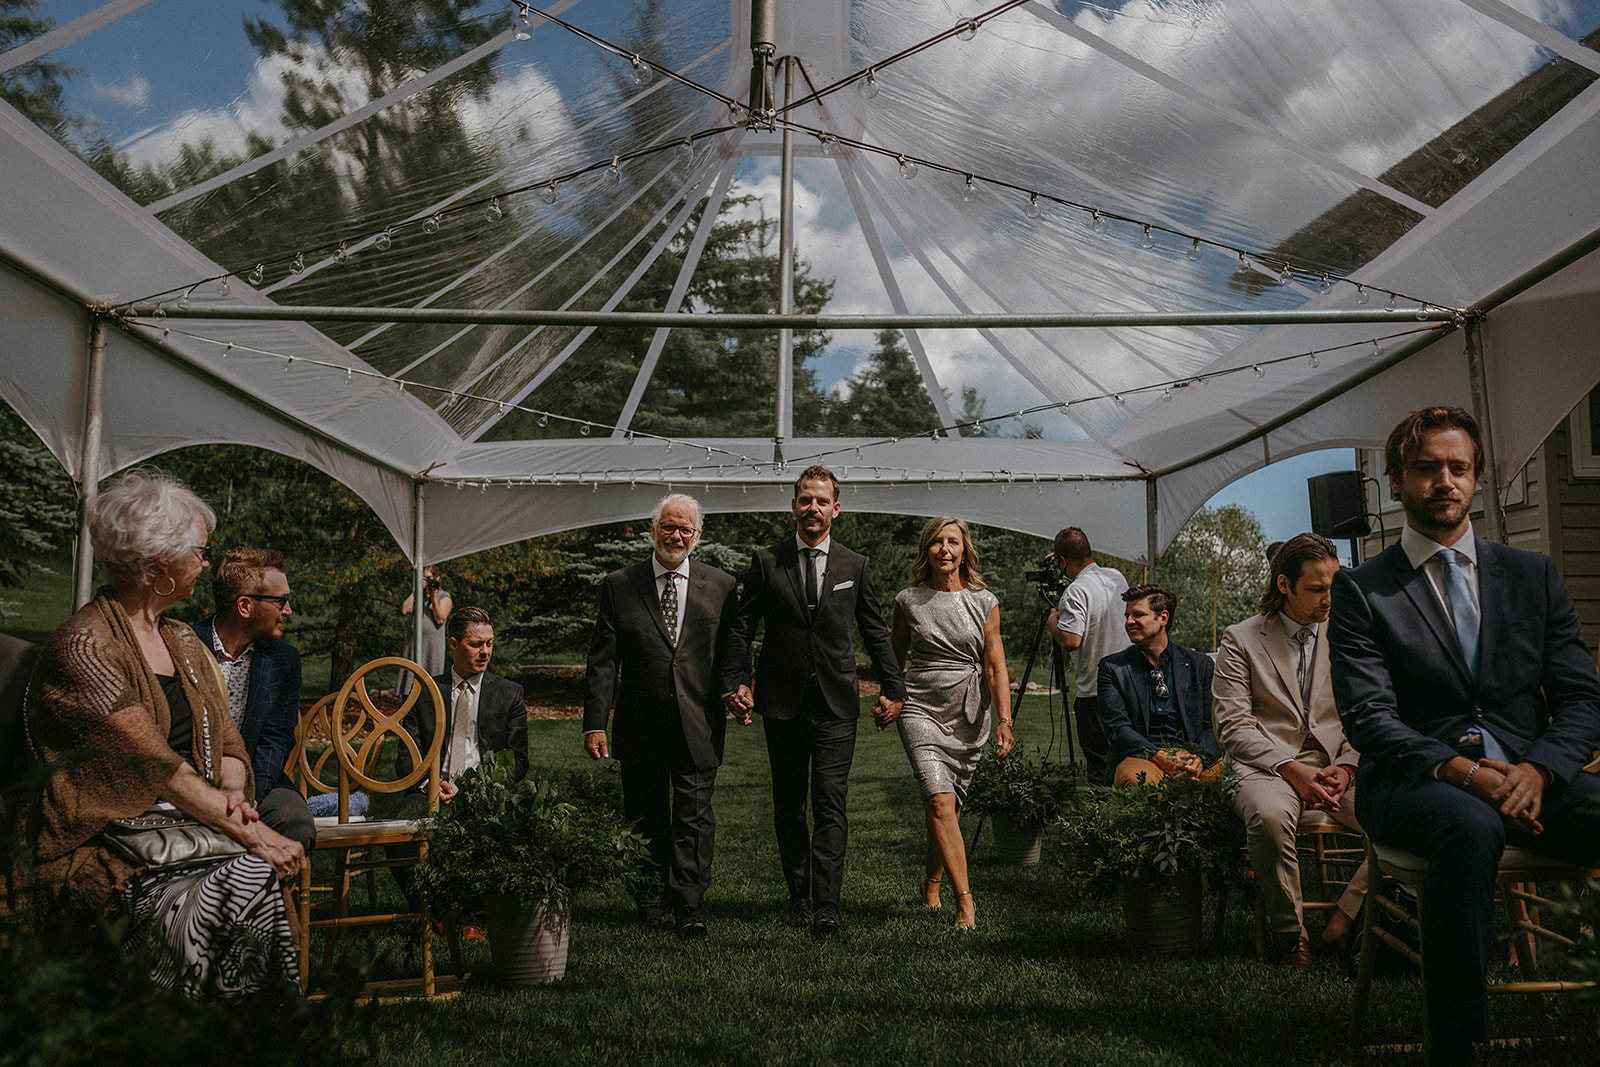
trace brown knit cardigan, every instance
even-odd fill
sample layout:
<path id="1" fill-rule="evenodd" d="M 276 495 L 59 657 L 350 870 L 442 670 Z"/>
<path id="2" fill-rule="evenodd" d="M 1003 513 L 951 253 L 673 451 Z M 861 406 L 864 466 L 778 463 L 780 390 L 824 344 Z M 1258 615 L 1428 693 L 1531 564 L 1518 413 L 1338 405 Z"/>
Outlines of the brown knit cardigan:
<path id="1" fill-rule="evenodd" d="M 27 843 L 33 846 L 33 885 L 48 897 L 68 896 L 80 903 L 97 904 L 138 872 L 100 845 L 99 832 L 110 819 L 137 816 L 163 795 L 183 759 L 168 744 L 171 714 L 158 680 L 142 654 L 128 616 L 118 602 L 103 592 L 54 632 L 43 648 L 32 676 L 24 709 L 33 756 L 56 768 L 25 818 Z M 181 687 L 194 713 L 193 766 L 214 783 L 224 756 L 234 756 L 251 768 L 245 746 L 229 713 L 226 687 L 217 664 L 188 625 L 163 619 L 159 631 L 172 655 Z M 252 781 L 244 795 L 254 796 Z"/>

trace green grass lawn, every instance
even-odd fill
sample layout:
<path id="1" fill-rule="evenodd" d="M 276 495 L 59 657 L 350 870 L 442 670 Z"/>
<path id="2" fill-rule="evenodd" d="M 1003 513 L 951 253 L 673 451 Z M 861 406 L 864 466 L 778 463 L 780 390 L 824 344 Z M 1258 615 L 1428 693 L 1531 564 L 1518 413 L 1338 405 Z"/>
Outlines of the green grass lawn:
<path id="1" fill-rule="evenodd" d="M 769 780 L 761 727 L 731 728 L 716 795 L 717 850 L 705 941 L 680 944 L 666 925 L 645 930 L 634 923 L 632 903 L 620 892 L 581 897 L 575 912 L 567 977 L 549 986 L 514 990 L 493 985 L 486 947 L 462 946 L 474 979 L 456 1000 L 380 1008 L 375 1062 L 435 1066 L 440 1062 L 602 1064 L 1282 1064 L 1410 1063 L 1421 1057 L 1361 1052 L 1346 1039 L 1352 987 L 1336 964 L 1319 961 L 1304 975 L 1268 967 L 1254 959 L 1252 913 L 1236 894 L 1226 911 L 1221 941 L 1211 941 L 1213 900 L 1207 902 L 1207 941 L 1197 957 L 1180 960 L 1136 959 L 1126 947 L 1116 902 L 1086 898 L 1065 878 L 1046 843 L 1043 863 L 1027 869 L 998 865 L 987 830 L 971 861 L 979 930 L 957 932 L 948 887 L 944 909 L 930 913 L 915 902 L 923 844 L 919 797 L 896 734 L 876 732 L 864 717 L 850 790 L 851 835 L 844 884 L 841 936 L 821 945 L 785 922 L 787 901 L 771 830 Z M 1369 1039 L 1400 1043 L 1420 1036 L 1420 985 L 1405 977 L 1378 982 L 1369 1018 Z M 1552 1032 L 1582 1041 L 1498 1052 L 1492 1063 L 1591 1063 L 1597 1026 L 1590 1006 L 1563 1005 Z M 536 770 L 586 764 L 576 722 L 531 722 L 530 745 Z M 1053 733 L 1043 698 L 1034 697 L 1020 709 L 1021 745 L 1044 747 Z M 378 938 L 375 978 L 407 973 L 398 938 Z M 1500 997 L 1492 1007 L 1496 1034 L 1532 1033 L 1518 1006 Z"/>

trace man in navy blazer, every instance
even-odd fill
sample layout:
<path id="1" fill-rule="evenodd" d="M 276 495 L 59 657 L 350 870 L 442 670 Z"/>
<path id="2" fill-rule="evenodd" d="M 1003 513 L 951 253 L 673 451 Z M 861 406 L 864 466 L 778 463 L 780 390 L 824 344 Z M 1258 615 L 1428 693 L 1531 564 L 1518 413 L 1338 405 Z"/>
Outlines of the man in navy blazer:
<path id="1" fill-rule="evenodd" d="M 268 826 L 311 851 L 315 838 L 314 824 L 303 795 L 294 786 L 285 769 L 294 741 L 299 718 L 302 669 L 300 651 L 282 638 L 285 623 L 291 615 L 290 589 L 281 552 L 244 547 L 229 550 L 215 566 L 212 584 L 217 613 L 193 627 L 203 643 L 216 655 L 227 683 L 231 713 L 251 757 L 256 795 L 249 799 Z"/>
<path id="2" fill-rule="evenodd" d="M 811 466 L 797 478 L 791 508 L 797 520 L 797 535 L 755 553 L 745 577 L 735 624 L 730 630 L 722 687 L 729 710 L 747 723 L 752 709 L 762 715 L 773 782 L 774 821 L 781 862 L 789 893 L 791 921 L 810 923 L 814 936 L 828 938 L 839 931 L 838 909 L 847 836 L 846 798 L 859 714 L 859 696 L 852 631 L 857 628 L 880 680 L 879 707 L 892 719 L 905 698 L 904 684 L 873 587 L 868 559 L 831 540 L 831 523 L 840 511 L 837 477 L 825 467 Z M 757 629 L 765 622 L 765 637 L 751 692 L 749 652 Z M 815 829 L 808 828 L 806 810 L 809 791 Z"/>
<path id="3" fill-rule="evenodd" d="M 1177 595 L 1158 585 L 1139 585 L 1123 593 L 1125 629 L 1133 646 L 1100 659 L 1097 678 L 1098 709 L 1107 740 L 1106 785 L 1126 786 L 1143 778 L 1153 784 L 1174 773 L 1193 778 L 1213 777 L 1220 754 L 1210 718 L 1214 664 L 1209 656 L 1170 641 L 1168 630 L 1177 607 Z"/>
<path id="4" fill-rule="evenodd" d="M 1485 980 L 1493 919 L 1493 875 L 1506 842 L 1568 862 L 1600 865 L 1600 777 L 1582 770 L 1600 741 L 1600 681 L 1570 597 L 1550 558 L 1476 538 L 1468 514 L 1485 464 L 1477 422 L 1461 408 L 1433 407 L 1413 412 L 1389 435 L 1385 473 L 1407 516 L 1400 543 L 1336 578 L 1330 629 L 1331 663 L 1336 702 L 1351 742 L 1361 752 L 1356 813 L 1372 839 L 1415 853 L 1429 861 L 1421 939 L 1429 976 L 1427 1022 L 1435 1063 L 1471 1062 L 1473 1043 L 1487 1040 Z"/>
<path id="5" fill-rule="evenodd" d="M 723 752 L 727 717 L 722 700 L 717 659 L 737 609 L 737 584 L 731 574 L 689 558 L 702 533 L 703 513 L 695 498 L 672 493 L 657 503 L 651 522 L 652 558 L 611 573 L 601 583 L 599 612 L 587 659 L 583 745 L 593 759 L 615 756 L 621 764 L 624 814 L 649 842 L 658 880 L 637 895 L 640 920 L 652 923 L 670 909 L 679 937 L 696 938 L 707 933 L 702 908 L 712 866 L 715 825 L 712 795 Z"/>

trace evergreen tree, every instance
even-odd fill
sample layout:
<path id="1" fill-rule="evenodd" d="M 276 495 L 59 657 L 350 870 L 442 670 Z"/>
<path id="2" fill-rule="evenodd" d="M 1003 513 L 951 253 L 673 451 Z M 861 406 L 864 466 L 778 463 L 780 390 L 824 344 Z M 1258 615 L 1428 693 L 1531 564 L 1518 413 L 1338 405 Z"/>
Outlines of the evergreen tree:
<path id="1" fill-rule="evenodd" d="M 926 432 L 940 426 L 940 419 L 901 332 L 892 328 L 877 333 L 877 348 L 869 357 L 867 365 L 856 372 L 835 395 L 827 413 L 826 426 L 830 433 L 839 436 L 910 436 Z"/>
<path id="2" fill-rule="evenodd" d="M 8 406 L 0 402 L 0 587 L 16 588 L 28 576 L 46 571 L 40 562 L 57 554 L 71 542 L 76 523 L 75 490 L 65 471 L 24 422 Z"/>

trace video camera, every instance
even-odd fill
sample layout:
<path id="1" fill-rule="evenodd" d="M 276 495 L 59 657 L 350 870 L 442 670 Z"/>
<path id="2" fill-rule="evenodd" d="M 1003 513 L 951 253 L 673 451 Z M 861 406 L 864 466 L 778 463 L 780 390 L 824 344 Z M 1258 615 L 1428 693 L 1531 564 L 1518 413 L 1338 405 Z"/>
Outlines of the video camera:
<path id="1" fill-rule="evenodd" d="M 1068 580 L 1063 574 L 1056 556 L 1052 553 L 1047 553 L 1042 560 L 1042 570 L 1024 572 L 1023 577 L 1024 582 L 1034 583 L 1041 598 L 1052 608 L 1057 606 L 1068 584 Z"/>

